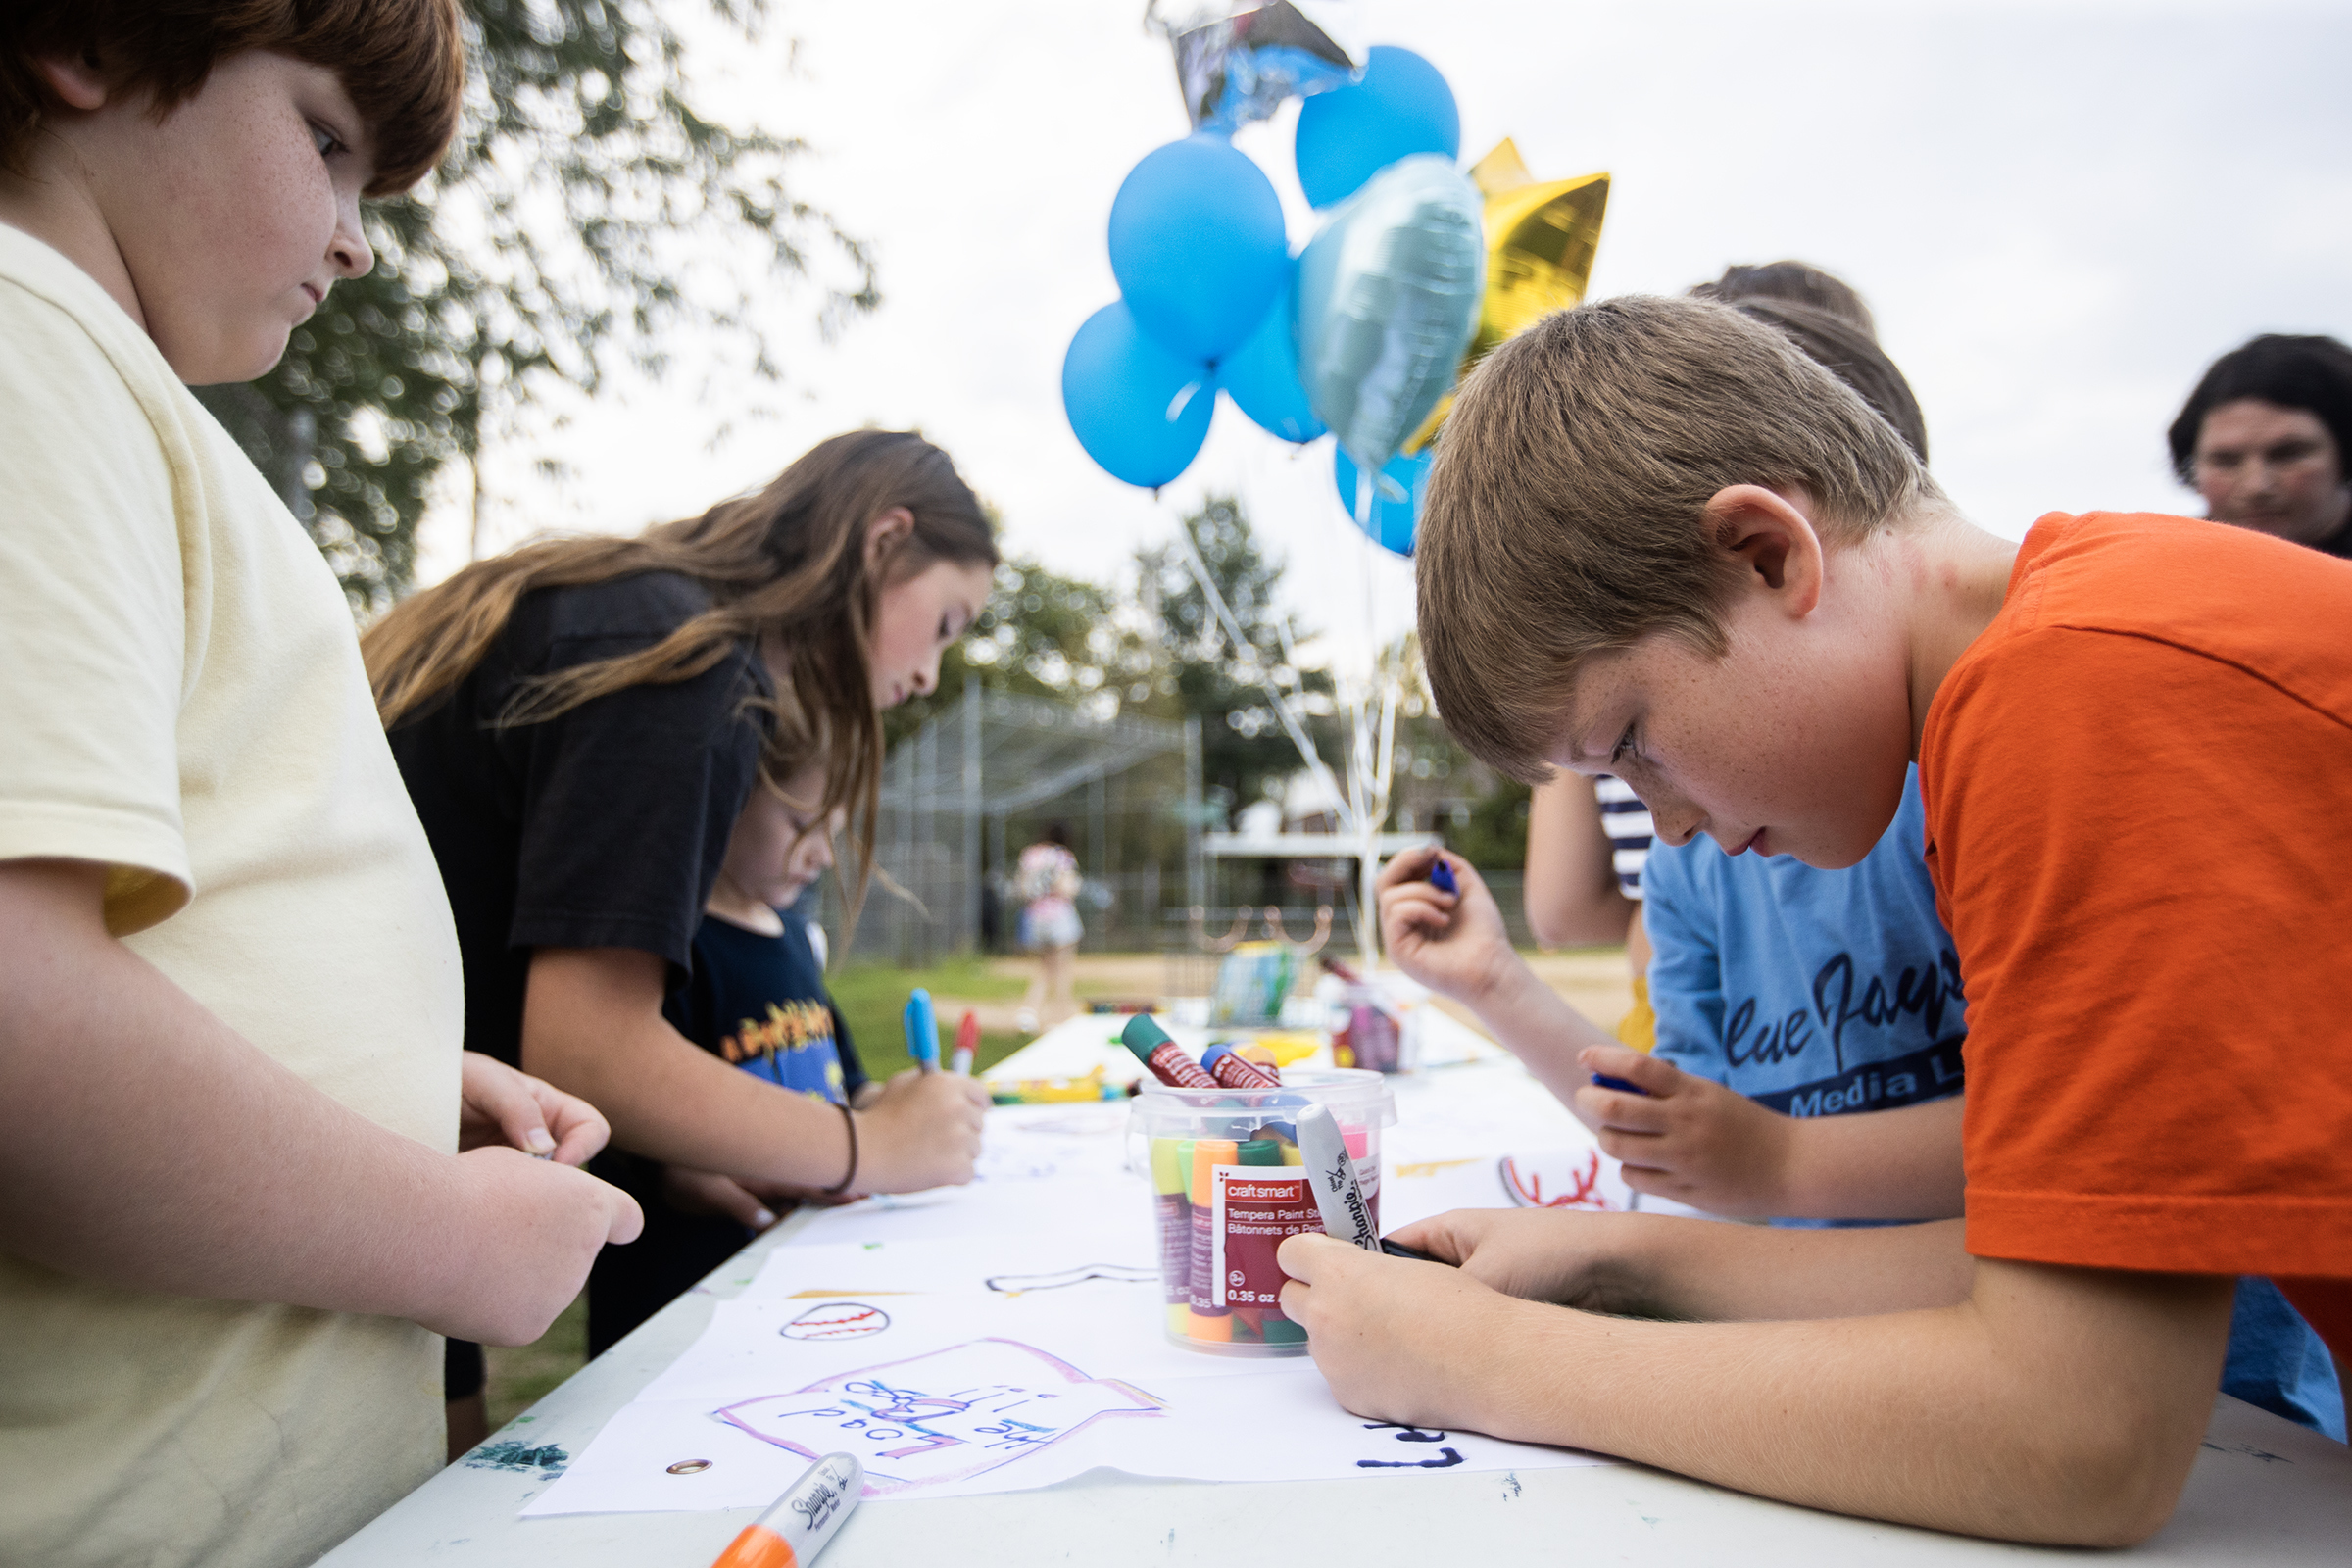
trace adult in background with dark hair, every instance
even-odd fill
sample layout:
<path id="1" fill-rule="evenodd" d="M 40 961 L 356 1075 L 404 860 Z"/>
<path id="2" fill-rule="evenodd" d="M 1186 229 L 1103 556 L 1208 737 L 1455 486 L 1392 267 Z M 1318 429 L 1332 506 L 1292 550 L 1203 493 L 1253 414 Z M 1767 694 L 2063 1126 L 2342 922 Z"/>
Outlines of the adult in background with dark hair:
<path id="1" fill-rule="evenodd" d="M 1655 1016 L 1646 993 L 1650 947 L 1641 919 L 1642 872 L 1650 842 L 1650 813 L 1621 780 L 1605 775 L 1590 781 L 1563 772 L 1537 786 L 1532 794 L 1523 905 L 1533 934 L 1545 946 L 1625 944 L 1636 1004 L 1614 1030 L 1620 1042 L 1645 1052 L 1655 1043 Z M 1859 293 L 1840 279 L 1804 262 L 1730 266 L 1719 279 L 1692 287 L 1690 294 L 1730 304 L 1783 333 L 1865 399 L 1925 464 L 1929 454 L 1924 416 L 1907 382 L 1877 348 L 1874 318 Z"/>
<path id="2" fill-rule="evenodd" d="M 2328 336 L 2263 334 L 2219 359 L 2205 373 L 2169 430 L 2169 442 L 2176 473 L 2203 497 L 2210 519 L 2265 532 L 2340 557 L 2352 557 L 2352 487 L 2345 461 L 2352 448 L 2352 349 Z"/>

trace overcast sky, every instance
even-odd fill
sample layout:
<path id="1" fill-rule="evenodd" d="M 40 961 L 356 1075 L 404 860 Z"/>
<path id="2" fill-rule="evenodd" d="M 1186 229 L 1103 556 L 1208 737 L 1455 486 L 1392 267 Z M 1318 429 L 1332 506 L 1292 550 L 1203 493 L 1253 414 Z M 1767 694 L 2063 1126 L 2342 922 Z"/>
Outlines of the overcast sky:
<path id="1" fill-rule="evenodd" d="M 2204 365 L 2257 330 L 2352 332 L 2351 16 L 2320 9 L 2147 4 L 1614 4 L 1362 0 L 1364 34 L 1422 52 L 1447 76 L 1461 108 L 1465 164 L 1509 134 L 1539 179 L 1608 170 L 1615 180 L 1592 293 L 1677 292 L 1734 263 L 1797 257 L 1829 268 L 1861 288 L 1927 413 L 1935 471 L 1964 512 L 2012 537 L 2047 509 L 2191 507 L 2168 470 L 2162 431 Z M 810 142 L 800 189 L 876 248 L 885 304 L 827 346 L 794 325 L 788 387 L 621 388 L 576 416 L 557 446 L 575 475 L 555 487 L 494 461 L 495 546 L 536 527 L 630 529 L 760 481 L 819 437 L 867 423 L 923 428 L 1004 516 L 1006 545 L 1071 574 L 1109 578 L 1205 490 L 1234 490 L 1289 567 L 1293 602 L 1347 664 L 1366 646 L 1366 595 L 1350 526 L 1331 487 L 1329 441 L 1297 453 L 1223 404 L 1194 467 L 1156 502 L 1092 466 L 1059 411 L 1058 366 L 1075 326 L 1115 294 L 1102 237 L 1112 194 L 1139 157 L 1188 129 L 1165 45 L 1141 29 L 1142 0 L 784 1 L 774 30 L 800 38 L 798 73 L 784 71 L 781 51 L 702 50 L 688 73 L 727 112 Z M 1290 170 L 1288 118 L 1240 138 L 1287 196 L 1296 247 L 1313 231 Z M 1384 558 L 1373 582 L 1372 632 L 1383 642 L 1410 626 L 1410 566 Z M 463 563 L 465 524 L 455 508 L 427 522 L 425 579 Z M 776 412 L 712 449 L 710 433 L 733 414 L 763 402 Z M 775 319 L 798 324 L 813 301 L 783 294 Z"/>

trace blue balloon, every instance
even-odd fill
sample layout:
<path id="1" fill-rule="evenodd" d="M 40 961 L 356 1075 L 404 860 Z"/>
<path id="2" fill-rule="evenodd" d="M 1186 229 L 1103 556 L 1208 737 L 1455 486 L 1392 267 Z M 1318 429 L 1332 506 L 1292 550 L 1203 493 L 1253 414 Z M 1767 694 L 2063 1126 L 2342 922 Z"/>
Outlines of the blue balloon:
<path id="1" fill-rule="evenodd" d="M 1402 493 L 1397 498 L 1385 497 L 1376 484 L 1372 498 L 1372 518 L 1367 533 L 1384 548 L 1409 559 L 1414 547 L 1418 512 L 1425 493 L 1432 455 L 1426 450 L 1416 455 L 1399 455 L 1390 460 L 1381 471 Z M 1343 449 L 1335 449 L 1334 476 L 1336 488 L 1351 519 L 1358 518 L 1360 470 Z"/>
<path id="2" fill-rule="evenodd" d="M 1219 362 L 1244 342 L 1282 292 L 1291 263 L 1280 201 L 1271 183 L 1251 160 L 1215 135 L 1196 134 L 1152 151 L 1132 170 L 1114 199 L 1108 228 L 1109 259 L 1124 299 L 1141 327 L 1165 348 L 1189 360 Z"/>
<path id="3" fill-rule="evenodd" d="M 1308 443 L 1325 433 L 1327 427 L 1314 416 L 1298 372 L 1295 278 L 1250 336 L 1217 367 L 1218 383 L 1247 416 L 1265 430 L 1291 443 Z"/>
<path id="4" fill-rule="evenodd" d="M 1460 122 L 1455 99 L 1441 74 L 1426 59 L 1406 49 L 1382 45 L 1369 49 L 1364 74 L 1357 83 L 1305 98 L 1297 125 L 1294 160 L 1308 203 L 1320 210 L 1344 199 L 1361 187 L 1372 174 L 1400 158 L 1419 153 L 1438 153 L 1454 160 L 1460 151 Z"/>
<path id="5" fill-rule="evenodd" d="M 1383 466 L 1406 442 L 1453 381 L 1479 317 L 1485 288 L 1481 194 L 1443 155 L 1407 157 L 1380 172 L 1331 217 L 1300 258 L 1298 290 L 1298 369 L 1314 412 L 1361 467 Z"/>
<path id="6" fill-rule="evenodd" d="M 1198 453 L 1206 436 L 1214 407 L 1215 383 L 1210 367 L 1172 354 L 1140 331 L 1126 304 L 1117 301 L 1093 314 L 1073 337 L 1062 369 L 1062 395 L 1070 426 L 1088 455 L 1113 476 L 1135 485 L 1156 489 L 1179 476 Z"/>

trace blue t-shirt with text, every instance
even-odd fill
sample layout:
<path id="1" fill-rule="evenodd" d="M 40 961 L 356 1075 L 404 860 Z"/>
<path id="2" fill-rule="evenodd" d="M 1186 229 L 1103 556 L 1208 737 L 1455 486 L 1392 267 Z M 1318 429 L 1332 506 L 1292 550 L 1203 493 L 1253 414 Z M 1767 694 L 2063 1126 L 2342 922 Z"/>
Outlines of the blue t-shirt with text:
<path id="1" fill-rule="evenodd" d="M 1958 958 L 1936 913 L 1934 891 L 1923 862 L 1924 815 L 1914 767 L 1893 823 L 1862 862 L 1841 872 L 1821 872 L 1789 857 L 1727 856 L 1703 835 L 1678 848 L 1653 843 L 1644 872 L 1644 922 L 1654 951 L 1648 988 L 1657 1022 L 1656 1055 L 1788 1114 L 1801 1116 L 1891 1109 L 1956 1094 L 1963 1088 L 1964 1008 Z"/>
<path id="2" fill-rule="evenodd" d="M 1728 856 L 1702 834 L 1679 848 L 1653 842 L 1643 872 L 1644 921 L 1653 950 L 1648 988 L 1657 1019 L 1656 1055 L 1794 1117 L 1888 1110 L 1963 1091 L 1964 1003 L 1957 953 L 1939 918 L 1924 856 L 1924 810 L 1913 766 L 1894 821 L 1861 863 L 1843 870 L 1819 871 L 1790 857 Z M 2221 1387 L 2223 1391 L 2343 1442 L 2346 1428 L 2342 1393 L 2325 1344 L 2267 1279 L 2240 1281 Z"/>

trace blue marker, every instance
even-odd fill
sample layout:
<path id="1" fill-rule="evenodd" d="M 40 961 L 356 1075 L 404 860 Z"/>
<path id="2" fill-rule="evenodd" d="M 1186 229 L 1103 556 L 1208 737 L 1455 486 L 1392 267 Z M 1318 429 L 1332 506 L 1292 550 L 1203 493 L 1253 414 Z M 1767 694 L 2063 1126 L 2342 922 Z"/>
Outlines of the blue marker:
<path id="1" fill-rule="evenodd" d="M 1448 863 L 1442 855 L 1437 859 L 1427 880 L 1440 891 L 1449 894 L 1459 894 L 1458 883 Z"/>
<path id="2" fill-rule="evenodd" d="M 1594 1072 L 1590 1076 L 1593 1085 L 1614 1091 L 1628 1093 L 1647 1098 L 1649 1093 L 1629 1080 L 1614 1076 Z"/>
<path id="3" fill-rule="evenodd" d="M 939 1036 L 932 1000 L 925 988 L 915 988 L 911 992 L 904 1013 L 904 1026 L 908 1054 L 924 1073 L 936 1072 L 939 1066 Z"/>

